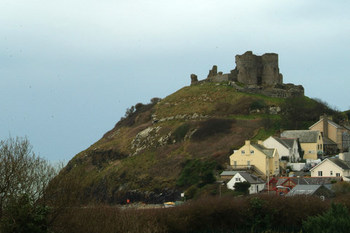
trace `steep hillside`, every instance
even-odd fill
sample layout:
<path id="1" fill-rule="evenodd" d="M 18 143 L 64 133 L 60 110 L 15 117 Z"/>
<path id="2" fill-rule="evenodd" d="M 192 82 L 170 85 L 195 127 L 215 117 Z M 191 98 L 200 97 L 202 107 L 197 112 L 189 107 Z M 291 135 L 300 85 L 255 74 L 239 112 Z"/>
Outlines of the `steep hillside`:
<path id="1" fill-rule="evenodd" d="M 149 104 L 138 104 L 127 111 L 126 117 L 122 118 L 117 124 L 98 141 L 87 149 L 76 155 L 68 164 L 58 178 L 71 177 L 75 182 L 78 195 L 81 202 L 86 203 L 97 201 L 111 203 L 125 203 L 126 199 L 153 203 L 177 199 L 182 191 L 189 190 L 205 190 L 206 186 L 215 181 L 215 175 L 228 165 L 228 158 L 233 149 L 238 148 L 248 139 L 256 140 L 265 138 L 276 133 L 289 122 L 296 122 L 291 119 L 293 113 L 303 107 L 312 110 L 313 114 L 305 116 L 301 120 L 303 126 L 307 125 L 318 118 L 320 111 L 330 111 L 327 107 L 319 108 L 322 104 L 306 97 L 298 97 L 297 105 L 288 105 L 290 99 L 273 98 L 261 95 L 244 93 L 238 91 L 227 83 L 205 83 L 189 86 L 183 88 L 161 100 L 155 99 Z"/>

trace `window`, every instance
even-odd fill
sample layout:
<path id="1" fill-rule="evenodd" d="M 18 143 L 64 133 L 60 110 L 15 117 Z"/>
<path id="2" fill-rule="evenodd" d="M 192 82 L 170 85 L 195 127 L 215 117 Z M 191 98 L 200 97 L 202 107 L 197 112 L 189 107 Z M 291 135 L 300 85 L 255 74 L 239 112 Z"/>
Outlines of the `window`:
<path id="1" fill-rule="evenodd" d="M 250 166 L 250 161 L 247 161 L 247 166 Z"/>
<path id="2" fill-rule="evenodd" d="M 251 150 L 250 153 L 253 154 L 254 154 L 254 150 Z"/>
<path id="3" fill-rule="evenodd" d="M 241 181 L 241 179 L 239 178 L 235 178 L 236 181 Z"/>
<path id="4" fill-rule="evenodd" d="M 340 177 L 340 173 L 336 173 L 336 177 Z"/>
<path id="5" fill-rule="evenodd" d="M 234 166 L 236 169 L 237 165 L 237 161 L 234 161 Z"/>
<path id="6" fill-rule="evenodd" d="M 243 150 L 242 149 L 241 154 L 245 154 L 245 150 Z"/>
<path id="7" fill-rule="evenodd" d="M 321 177 L 322 175 L 322 171 L 318 171 L 318 176 Z"/>
<path id="8" fill-rule="evenodd" d="M 330 176 L 333 176 L 333 171 L 330 171 Z"/>
<path id="9" fill-rule="evenodd" d="M 322 151 L 322 145 L 321 143 L 320 148 Z"/>

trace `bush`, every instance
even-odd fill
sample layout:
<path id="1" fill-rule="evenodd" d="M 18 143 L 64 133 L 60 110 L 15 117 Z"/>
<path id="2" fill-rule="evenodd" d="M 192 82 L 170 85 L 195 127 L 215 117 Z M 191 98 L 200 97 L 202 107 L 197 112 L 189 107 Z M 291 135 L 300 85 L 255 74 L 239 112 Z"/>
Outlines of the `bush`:
<path id="1" fill-rule="evenodd" d="M 2 233 L 10 233 L 14 232 L 19 233 L 43 233 L 47 232 L 48 223 L 47 222 L 48 208 L 44 205 L 40 205 L 36 204 L 32 201 L 28 195 L 24 194 L 24 195 L 20 197 L 15 199 L 11 199 L 8 204 L 4 210 L 4 216 L 2 216 L 0 228 Z"/>
<path id="2" fill-rule="evenodd" d="M 236 192 L 238 192 L 242 193 L 246 195 L 247 194 L 249 194 L 250 183 L 249 183 L 245 181 L 246 182 L 236 182 L 234 186 Z"/>
<path id="3" fill-rule="evenodd" d="M 198 130 L 193 133 L 192 138 L 192 139 L 197 140 L 202 140 L 213 135 L 221 133 L 230 133 L 231 127 L 234 120 L 224 119 L 217 119 L 213 118 L 215 119 L 210 119 L 200 123 Z"/>
<path id="4" fill-rule="evenodd" d="M 266 107 L 267 106 L 264 100 L 260 99 L 258 100 L 257 100 L 251 103 L 250 105 L 250 109 L 253 110 L 259 109 L 260 110 Z"/>
<path id="5" fill-rule="evenodd" d="M 186 123 L 185 123 L 181 125 L 177 128 L 175 130 L 172 135 L 173 140 L 176 140 L 174 141 L 179 142 L 183 140 L 190 128 L 190 125 Z"/>
<path id="6" fill-rule="evenodd" d="M 184 163 L 183 168 L 180 175 L 178 180 L 177 181 L 177 186 L 182 187 L 188 187 L 192 185 L 196 185 L 200 187 L 215 182 L 215 178 L 213 172 L 216 166 L 216 162 L 203 161 L 196 159 L 192 160 L 188 160 Z"/>
<path id="7" fill-rule="evenodd" d="M 303 221 L 303 228 L 305 232 L 312 233 L 333 233 L 335 232 L 340 233 L 344 233 L 349 232 L 350 226 L 350 218 L 348 209 L 342 204 L 336 204 L 332 203 L 330 210 L 325 213 L 321 215 L 309 217 L 306 221 Z"/>

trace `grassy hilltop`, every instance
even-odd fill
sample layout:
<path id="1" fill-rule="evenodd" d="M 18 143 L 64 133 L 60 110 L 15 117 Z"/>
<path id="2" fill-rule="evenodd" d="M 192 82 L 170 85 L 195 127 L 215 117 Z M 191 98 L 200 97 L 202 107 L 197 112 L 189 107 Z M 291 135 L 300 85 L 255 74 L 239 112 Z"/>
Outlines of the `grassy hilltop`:
<path id="1" fill-rule="evenodd" d="M 161 100 L 155 98 L 148 104 L 138 104 L 127 110 L 126 116 L 117 123 L 114 128 L 105 134 L 101 139 L 85 150 L 76 155 L 69 163 L 57 179 L 74 179 L 76 189 L 80 200 L 85 203 L 95 202 L 118 203 L 125 203 L 126 198 L 130 198 L 134 201 L 159 202 L 172 199 L 184 191 L 189 190 L 193 193 L 205 192 L 215 180 L 214 176 L 228 165 L 229 157 L 233 150 L 243 145 L 245 140 L 249 139 L 253 140 L 264 139 L 271 135 L 278 134 L 281 129 L 304 128 L 308 127 L 323 113 L 340 115 L 322 103 L 306 97 L 299 97 L 292 99 L 273 98 L 261 95 L 239 92 L 226 83 L 204 83 L 185 87 Z"/>

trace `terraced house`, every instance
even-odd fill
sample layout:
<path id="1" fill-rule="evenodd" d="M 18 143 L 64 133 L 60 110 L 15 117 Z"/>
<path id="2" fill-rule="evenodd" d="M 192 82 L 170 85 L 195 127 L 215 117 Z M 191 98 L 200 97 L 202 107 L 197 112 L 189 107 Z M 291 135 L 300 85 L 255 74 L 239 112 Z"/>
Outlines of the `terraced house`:
<path id="1" fill-rule="evenodd" d="M 350 145 L 350 129 L 346 126 L 342 126 L 332 121 L 333 120 L 325 115 L 320 117 L 320 120 L 308 128 L 311 130 L 317 130 L 321 132 L 323 137 L 324 147 L 326 154 L 335 154 L 339 151 L 343 152 L 344 151 L 349 151 Z"/>
<path id="2" fill-rule="evenodd" d="M 347 153 L 340 153 L 338 158 L 336 157 L 332 158 L 328 158 L 324 160 L 320 163 L 311 169 L 310 168 L 311 176 L 314 177 L 336 177 L 341 178 L 346 181 L 350 181 L 350 154 L 349 152 Z"/>
<path id="3" fill-rule="evenodd" d="M 257 175 L 264 179 L 270 176 L 274 176 L 279 174 L 279 157 L 277 149 L 270 149 L 263 146 L 262 141 L 258 141 L 258 143 L 251 143 L 248 139 L 240 149 L 235 151 L 230 157 L 230 164 L 233 170 L 250 170 Z"/>
<path id="4" fill-rule="evenodd" d="M 308 130 L 289 130 L 281 133 L 281 137 L 284 138 L 297 138 L 299 141 L 302 151 L 304 152 L 303 157 L 305 159 L 315 160 L 319 158 L 319 157 L 323 155 L 323 139 L 321 134 L 320 131 Z"/>

